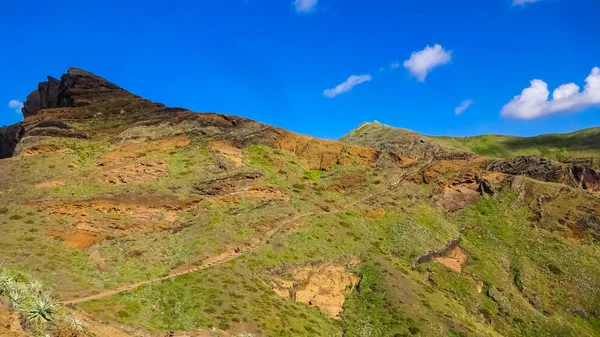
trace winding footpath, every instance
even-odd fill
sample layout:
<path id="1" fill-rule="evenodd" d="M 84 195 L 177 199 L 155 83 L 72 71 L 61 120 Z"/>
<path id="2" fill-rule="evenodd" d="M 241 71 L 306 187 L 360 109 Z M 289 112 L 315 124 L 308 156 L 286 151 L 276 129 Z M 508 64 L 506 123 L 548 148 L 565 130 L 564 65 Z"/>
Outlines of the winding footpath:
<path id="1" fill-rule="evenodd" d="M 356 205 L 364 202 L 374 197 L 379 196 L 395 188 L 408 177 L 416 173 L 421 172 L 430 166 L 430 162 L 414 171 L 405 173 L 396 181 L 383 190 L 369 194 L 346 205 L 338 210 L 328 213 L 323 211 L 317 212 L 309 212 L 298 214 L 289 218 L 282 220 L 264 235 L 263 239 L 253 245 L 230 254 L 224 255 L 218 258 L 200 266 L 195 266 L 188 269 L 170 273 L 166 275 L 104 291 L 94 295 L 62 301 L 63 305 L 73 305 L 100 299 L 121 293 L 134 290 L 142 286 L 197 272 L 206 269 L 231 261 L 247 254 L 257 249 L 271 239 L 287 225 L 303 218 L 315 215 L 332 214 L 343 212 Z"/>

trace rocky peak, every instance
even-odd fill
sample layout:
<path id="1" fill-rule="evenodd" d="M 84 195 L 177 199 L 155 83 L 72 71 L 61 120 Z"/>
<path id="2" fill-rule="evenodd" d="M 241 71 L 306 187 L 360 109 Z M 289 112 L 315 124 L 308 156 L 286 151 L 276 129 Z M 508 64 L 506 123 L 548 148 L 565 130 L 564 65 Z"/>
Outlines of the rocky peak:
<path id="1" fill-rule="evenodd" d="M 96 75 L 81 69 L 70 67 L 67 72 L 61 76 L 60 80 L 49 76 L 47 81 L 38 83 L 38 88 L 29 94 L 22 110 L 24 117 L 28 117 L 36 114 L 43 109 L 84 106 L 112 95 L 120 96 L 124 94 L 131 95 L 131 94 L 114 84 Z"/>

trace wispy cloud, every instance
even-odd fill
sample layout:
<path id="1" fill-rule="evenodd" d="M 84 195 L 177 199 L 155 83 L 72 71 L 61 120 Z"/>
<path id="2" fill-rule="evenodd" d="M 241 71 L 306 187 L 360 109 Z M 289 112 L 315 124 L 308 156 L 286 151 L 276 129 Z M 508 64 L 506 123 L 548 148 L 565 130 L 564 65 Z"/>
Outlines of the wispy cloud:
<path id="1" fill-rule="evenodd" d="M 293 4 L 297 13 L 308 13 L 313 12 L 318 2 L 318 0 L 294 0 Z"/>
<path id="2" fill-rule="evenodd" d="M 396 61 L 392 62 L 387 66 L 379 68 L 379 72 L 384 72 L 388 70 L 389 70 L 393 71 L 400 67 L 400 63 Z"/>
<path id="3" fill-rule="evenodd" d="M 21 113 L 21 109 L 23 108 L 23 103 L 17 100 L 13 100 L 15 99 L 9 101 L 8 106 L 11 109 L 15 110 L 16 113 Z"/>
<path id="4" fill-rule="evenodd" d="M 454 109 L 456 115 L 460 115 L 466 111 L 471 105 L 473 103 L 473 99 L 470 99 L 462 101 L 460 105 Z"/>
<path id="5" fill-rule="evenodd" d="M 409 70 L 409 72 L 421 82 L 424 82 L 427 75 L 436 67 L 449 63 L 451 60 L 451 51 L 446 51 L 440 44 L 435 44 L 433 47 L 427 46 L 423 50 L 412 53 L 410 58 L 403 63 L 404 67 Z"/>
<path id="6" fill-rule="evenodd" d="M 334 88 L 330 89 L 324 90 L 324 96 L 328 97 L 333 98 L 340 94 L 350 91 L 354 87 L 362 83 L 367 82 L 372 80 L 372 76 L 369 74 L 364 75 L 352 75 L 345 81 Z"/>
<path id="7" fill-rule="evenodd" d="M 538 2 L 543 0 L 513 0 L 512 5 L 515 6 L 522 6 L 528 3 L 533 3 Z"/>
<path id="8" fill-rule="evenodd" d="M 400 67 L 400 63 L 396 61 L 389 63 L 389 66 L 379 68 L 379 72 L 384 72 L 388 70 L 394 71 Z"/>
<path id="9" fill-rule="evenodd" d="M 515 96 L 514 99 L 504 106 L 501 112 L 502 116 L 507 118 L 524 119 L 533 119 L 554 114 L 579 111 L 596 106 L 600 106 L 600 68 L 594 67 L 590 74 L 585 80 L 586 84 L 583 91 L 580 91 L 580 87 L 574 83 L 564 84 L 555 89 L 551 99 L 549 99 L 549 92 L 547 83 L 539 79 L 535 79 L 531 81 L 531 86 L 523 90 L 521 95 Z"/>

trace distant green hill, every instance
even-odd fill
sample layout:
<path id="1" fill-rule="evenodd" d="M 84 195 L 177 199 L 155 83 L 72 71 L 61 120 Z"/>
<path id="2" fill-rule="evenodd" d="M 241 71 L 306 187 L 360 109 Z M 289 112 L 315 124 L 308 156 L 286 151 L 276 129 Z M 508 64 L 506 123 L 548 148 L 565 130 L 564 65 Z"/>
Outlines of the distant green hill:
<path id="1" fill-rule="evenodd" d="M 380 144 L 394 144 L 403 149 L 408 141 L 410 150 L 415 150 L 414 140 L 418 138 L 420 147 L 427 145 L 428 149 L 435 148 L 436 152 L 442 151 L 447 152 L 470 152 L 483 156 L 502 158 L 509 158 L 518 156 L 531 155 L 539 156 L 564 162 L 592 162 L 596 165 L 600 165 L 600 127 L 586 129 L 570 133 L 558 134 L 549 134 L 532 137 L 525 137 L 494 135 L 484 135 L 468 137 L 424 136 L 405 129 L 391 127 L 377 122 L 365 123 L 345 136 L 341 140 L 346 142 L 376 147 Z M 406 155 L 412 155 L 407 151 L 401 151 Z"/>
<path id="2" fill-rule="evenodd" d="M 444 145 L 465 151 L 470 151 L 483 156 L 508 158 L 523 155 L 533 155 L 540 156 L 561 161 L 572 161 L 576 159 L 593 159 L 597 164 L 600 158 L 600 128 L 596 127 L 563 134 L 548 134 L 532 137 L 524 137 L 493 135 L 485 135 L 470 137 L 429 137 L 432 139 Z"/>

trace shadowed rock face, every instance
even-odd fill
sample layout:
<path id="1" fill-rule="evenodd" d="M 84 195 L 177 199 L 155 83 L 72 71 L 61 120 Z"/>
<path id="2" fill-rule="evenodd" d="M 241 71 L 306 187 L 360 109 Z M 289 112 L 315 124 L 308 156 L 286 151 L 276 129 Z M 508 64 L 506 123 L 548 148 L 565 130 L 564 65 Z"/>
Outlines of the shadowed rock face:
<path id="1" fill-rule="evenodd" d="M 75 68 L 69 68 L 68 72 L 61 76 L 60 81 L 48 75 L 48 81 L 39 83 L 38 89 L 33 91 L 29 94 L 22 110 L 24 117 L 33 116 L 43 109 L 84 106 L 90 104 L 99 99 L 107 93 L 116 94 L 122 94 L 127 92 L 114 84 L 89 72 Z"/>
<path id="2" fill-rule="evenodd" d="M 600 176 L 593 168 L 580 165 L 573 165 L 569 166 L 543 158 L 530 156 L 521 156 L 510 159 L 500 159 L 491 161 L 487 167 L 488 170 L 514 175 L 521 175 L 543 181 L 561 183 L 574 187 L 578 187 L 592 191 L 600 191 Z"/>
<path id="3" fill-rule="evenodd" d="M 12 157 L 14 153 L 16 147 L 22 136 L 23 129 L 21 122 L 13 125 L 0 128 L 0 159 Z"/>

